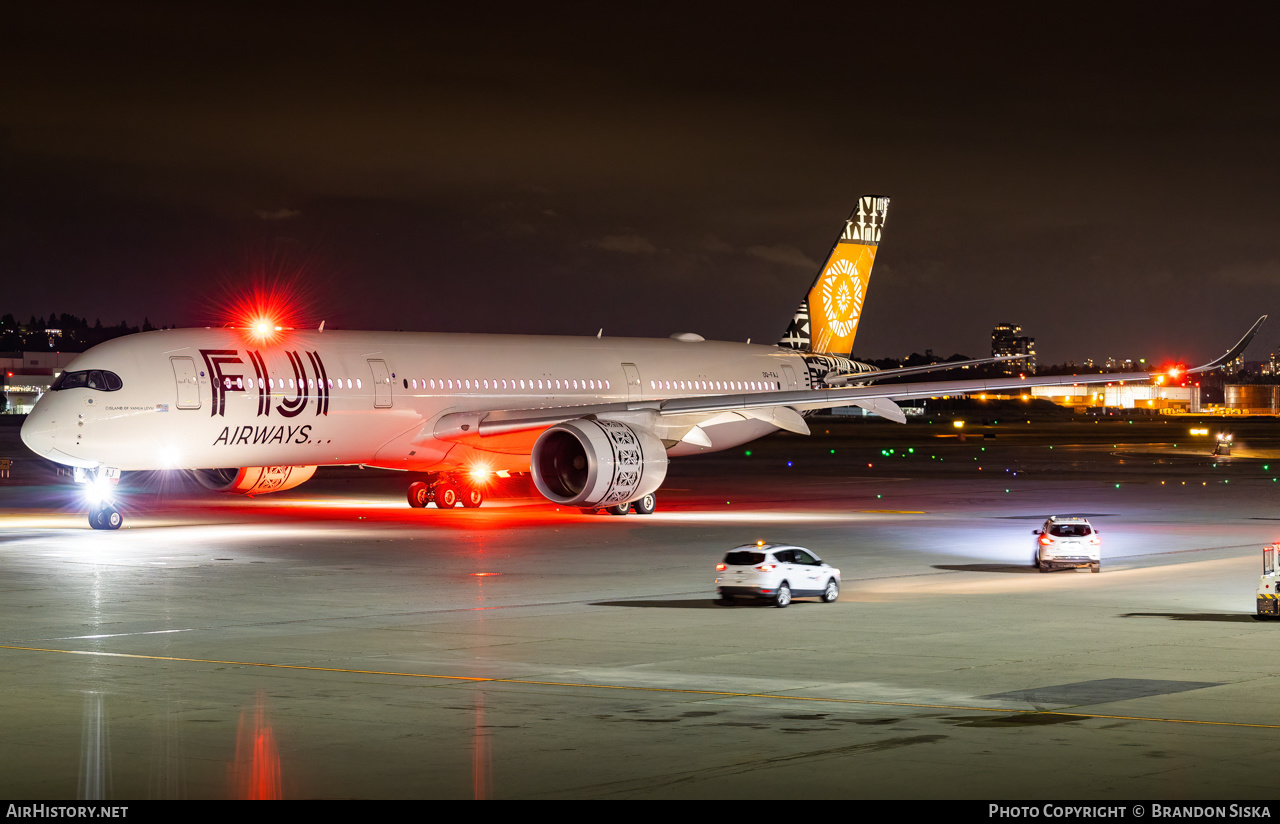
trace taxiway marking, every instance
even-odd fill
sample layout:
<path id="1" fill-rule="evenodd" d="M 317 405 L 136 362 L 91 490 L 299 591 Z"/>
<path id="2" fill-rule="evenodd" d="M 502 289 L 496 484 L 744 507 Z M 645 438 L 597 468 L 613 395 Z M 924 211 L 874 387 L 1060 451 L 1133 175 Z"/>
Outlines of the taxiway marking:
<path id="1" fill-rule="evenodd" d="M 1105 714 L 1060 710 L 1035 710 L 909 702 L 879 701 L 860 699 L 763 693 L 652 687 L 634 685 L 582 683 L 387 671 L 258 662 L 235 661 L 123 653 L 0 645 L 3 650 L 180 662 L 367 675 L 375 675 L 460 682 L 564 687 L 579 689 L 593 689 L 725 697 L 741 697 L 856 705 L 941 709 L 980 713 L 1060 715 L 1083 718 L 1267 729 L 1280 729 L 1280 724 L 1270 724 Z"/>

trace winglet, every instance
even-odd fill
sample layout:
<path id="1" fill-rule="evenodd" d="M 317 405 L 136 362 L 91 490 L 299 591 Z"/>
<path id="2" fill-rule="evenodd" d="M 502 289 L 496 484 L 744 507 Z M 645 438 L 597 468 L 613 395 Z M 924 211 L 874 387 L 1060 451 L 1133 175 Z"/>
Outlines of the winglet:
<path id="1" fill-rule="evenodd" d="M 1207 372 L 1219 368 L 1240 356 L 1250 343 L 1260 327 L 1268 316 L 1263 314 L 1237 344 L 1221 356 L 1208 364 L 1187 370 L 1187 374 L 1193 374 Z"/>

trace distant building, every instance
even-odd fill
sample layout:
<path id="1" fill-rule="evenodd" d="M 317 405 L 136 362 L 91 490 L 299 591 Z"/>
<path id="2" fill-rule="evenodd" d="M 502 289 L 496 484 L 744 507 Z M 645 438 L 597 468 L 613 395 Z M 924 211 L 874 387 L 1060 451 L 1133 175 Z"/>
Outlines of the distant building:
<path id="1" fill-rule="evenodd" d="M 1030 387 L 1029 396 L 1038 399 L 1048 400 L 1061 406 L 1072 407 L 1079 411 L 1092 408 L 1144 409 L 1148 411 L 1169 413 L 1182 412 L 1199 413 L 1201 408 L 1199 387 L 1168 386 L 1153 383 L 1099 384 Z"/>
<path id="2" fill-rule="evenodd" d="M 4 414 L 27 414 L 38 399 L 50 386 L 63 369 L 79 353 L 44 352 L 40 350 L 19 352 L 0 352 L 0 387 L 5 397 Z"/>
<path id="3" fill-rule="evenodd" d="M 1020 326 L 1005 323 L 996 325 L 992 333 L 992 357 L 1020 355 L 1025 357 L 1016 361 L 1009 361 L 999 365 L 1000 369 L 1009 375 L 1025 373 L 1032 374 L 1036 373 L 1035 338 L 1020 335 L 1022 330 Z"/>

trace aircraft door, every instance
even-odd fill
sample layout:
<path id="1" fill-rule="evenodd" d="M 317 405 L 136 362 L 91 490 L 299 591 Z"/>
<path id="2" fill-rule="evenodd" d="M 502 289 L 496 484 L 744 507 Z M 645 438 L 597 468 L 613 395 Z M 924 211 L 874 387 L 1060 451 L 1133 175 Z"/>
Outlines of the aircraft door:
<path id="1" fill-rule="evenodd" d="M 797 389 L 798 386 L 794 369 L 790 364 L 783 364 L 782 368 L 786 382 L 783 388 L 788 389 Z"/>
<path id="2" fill-rule="evenodd" d="M 368 363 L 372 371 L 374 388 L 374 407 L 379 408 L 387 408 L 392 406 L 392 393 L 390 373 L 384 360 L 369 359 Z"/>
<path id="3" fill-rule="evenodd" d="M 642 400 L 642 389 L 639 372 L 636 364 L 624 363 L 622 365 L 626 378 L 627 384 L 628 400 Z"/>
<path id="4" fill-rule="evenodd" d="M 193 359 L 189 357 L 171 357 L 170 361 L 174 372 L 177 390 L 177 401 L 176 405 L 178 409 L 199 409 L 201 405 L 195 365 Z"/>

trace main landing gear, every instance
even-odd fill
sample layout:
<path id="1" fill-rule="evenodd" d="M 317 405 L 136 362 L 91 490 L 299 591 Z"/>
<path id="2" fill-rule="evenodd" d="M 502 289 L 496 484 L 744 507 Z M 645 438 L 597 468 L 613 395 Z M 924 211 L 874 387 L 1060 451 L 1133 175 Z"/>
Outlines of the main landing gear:
<path id="1" fill-rule="evenodd" d="M 418 481 L 409 485 L 407 492 L 407 499 L 410 507 L 421 508 L 434 501 L 436 508 L 451 509 L 460 503 L 467 508 L 478 508 L 484 501 L 484 491 L 477 486 L 463 481 L 460 476 L 439 475 L 427 482 Z"/>
<path id="2" fill-rule="evenodd" d="M 632 511 L 640 515 L 648 515 L 656 511 L 656 497 L 655 493 L 650 493 L 635 501 L 602 508 L 607 514 L 623 516 L 628 514 Z M 583 514 L 595 514 L 600 510 L 596 508 L 579 508 Z"/>

